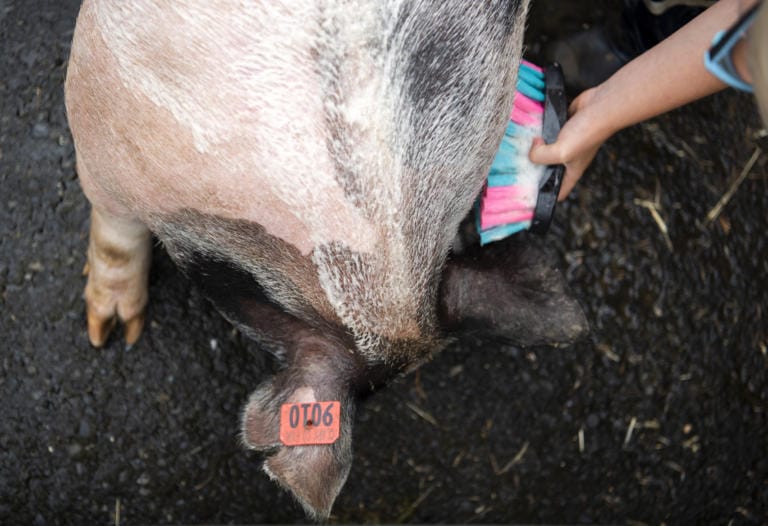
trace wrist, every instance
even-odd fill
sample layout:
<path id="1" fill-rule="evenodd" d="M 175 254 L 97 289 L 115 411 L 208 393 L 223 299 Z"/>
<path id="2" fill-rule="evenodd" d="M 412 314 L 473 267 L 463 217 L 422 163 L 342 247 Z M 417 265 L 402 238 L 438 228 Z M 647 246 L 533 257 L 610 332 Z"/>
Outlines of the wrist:
<path id="1" fill-rule="evenodd" d="M 577 133 L 590 138 L 589 143 L 596 145 L 601 144 L 617 132 L 626 126 L 621 123 L 622 112 L 614 110 L 612 102 L 612 88 L 609 79 L 593 88 L 582 93 L 574 102 L 573 113 L 579 116 L 582 123 Z"/>

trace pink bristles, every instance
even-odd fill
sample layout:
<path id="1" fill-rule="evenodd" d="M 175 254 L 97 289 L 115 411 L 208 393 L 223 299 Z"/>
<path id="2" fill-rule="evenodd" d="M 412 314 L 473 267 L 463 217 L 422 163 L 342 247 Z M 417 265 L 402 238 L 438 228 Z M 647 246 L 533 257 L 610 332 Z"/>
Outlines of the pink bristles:
<path id="1" fill-rule="evenodd" d="M 543 103 L 545 82 L 544 70 L 527 61 L 523 61 L 510 115 L 501 144 L 490 168 L 487 182 L 477 203 L 476 216 L 481 245 L 498 240 L 530 227 L 536 207 L 539 183 L 545 167 L 533 164 L 527 157 L 534 137 L 541 134 L 545 108 Z"/>
<path id="2" fill-rule="evenodd" d="M 520 200 L 506 201 L 499 201 L 499 200 L 488 202 L 484 202 L 481 208 L 481 212 L 485 214 L 497 214 L 512 210 L 521 211 L 530 211 L 532 205 L 528 199 L 518 199 Z"/>
<path id="3" fill-rule="evenodd" d="M 524 198 L 529 198 L 531 194 L 531 189 L 527 188 L 527 186 L 519 185 L 521 186 L 510 186 L 488 187 L 485 190 L 483 194 L 487 202 L 506 201 L 512 201 Z"/>
<path id="4" fill-rule="evenodd" d="M 543 114 L 544 110 L 543 104 L 528 97 L 522 93 L 517 92 L 514 97 L 514 104 L 513 108 L 516 107 L 520 108 L 524 112 L 532 114 Z"/>
<path id="5" fill-rule="evenodd" d="M 482 230 L 506 224 L 532 220 L 534 214 L 532 210 L 528 209 L 523 211 L 511 210 L 500 213 L 482 213 L 480 222 Z"/>
<path id="6" fill-rule="evenodd" d="M 505 187 L 488 187 L 484 192 L 481 207 L 482 212 L 494 214 L 510 210 L 530 210 L 532 205 L 531 200 L 532 190 L 528 188 L 513 186 L 507 186 Z"/>
<path id="7" fill-rule="evenodd" d="M 542 73 L 544 72 L 544 69 L 528 61 L 523 59 L 521 63 L 525 65 L 529 68 Z"/>
<path id="8" fill-rule="evenodd" d="M 539 127 L 542 125 L 542 121 L 543 113 L 536 115 L 523 111 L 519 106 L 515 106 L 512 111 L 509 119 L 521 125 L 535 127 L 533 126 Z"/>

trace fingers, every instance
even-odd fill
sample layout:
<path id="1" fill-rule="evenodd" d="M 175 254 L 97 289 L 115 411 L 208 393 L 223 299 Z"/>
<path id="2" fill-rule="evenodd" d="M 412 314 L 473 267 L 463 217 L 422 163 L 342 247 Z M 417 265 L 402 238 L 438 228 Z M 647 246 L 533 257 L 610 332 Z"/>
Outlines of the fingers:
<path id="1" fill-rule="evenodd" d="M 580 157 L 574 158 L 563 151 L 564 148 L 559 141 L 555 143 L 547 145 L 541 138 L 535 138 L 529 154 L 529 159 L 536 164 L 543 164 L 552 165 L 561 164 L 565 165 L 566 169 L 564 177 L 558 197 L 559 202 L 564 200 L 568 195 L 582 176 L 584 172 L 591 162 L 598 148 L 586 152 Z"/>
<path id="2" fill-rule="evenodd" d="M 583 173 L 584 172 L 578 173 L 574 170 L 566 169 L 565 175 L 561 184 L 560 191 L 558 195 L 558 201 L 562 201 L 565 200 L 575 186 L 578 181 Z"/>
<path id="3" fill-rule="evenodd" d="M 563 162 L 562 156 L 560 153 L 560 148 L 558 143 L 546 144 L 542 137 L 536 137 L 533 141 L 529 154 L 529 158 L 533 163 L 540 164 L 562 164 Z"/>
<path id="4" fill-rule="evenodd" d="M 535 138 L 529 153 L 529 158 L 533 163 L 550 165 L 561 164 L 565 166 L 566 170 L 558 198 L 561 201 L 566 198 L 592 161 L 604 140 L 608 138 L 611 133 L 600 132 L 600 128 L 595 126 L 596 121 L 594 115 L 589 109 L 590 105 L 596 100 L 596 89 L 590 89 L 580 94 L 571 104 L 569 108 L 569 118 L 560 131 L 557 141 L 551 144 L 546 144 L 542 138 Z"/>

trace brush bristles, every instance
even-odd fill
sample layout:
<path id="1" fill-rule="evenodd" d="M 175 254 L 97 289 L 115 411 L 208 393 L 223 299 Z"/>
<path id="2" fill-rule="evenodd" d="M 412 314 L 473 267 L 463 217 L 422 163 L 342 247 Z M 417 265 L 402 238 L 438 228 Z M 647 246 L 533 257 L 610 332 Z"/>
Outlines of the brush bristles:
<path id="1" fill-rule="evenodd" d="M 524 60 L 520 66 L 517 88 L 508 126 L 490 170 L 487 181 L 479 200 L 478 213 L 478 228 L 482 244 L 492 242 L 529 228 L 533 217 L 538 195 L 540 181 L 545 171 L 545 166 L 533 164 L 527 157 L 534 138 L 541 136 L 544 107 L 543 103 L 545 86 L 543 69 Z"/>

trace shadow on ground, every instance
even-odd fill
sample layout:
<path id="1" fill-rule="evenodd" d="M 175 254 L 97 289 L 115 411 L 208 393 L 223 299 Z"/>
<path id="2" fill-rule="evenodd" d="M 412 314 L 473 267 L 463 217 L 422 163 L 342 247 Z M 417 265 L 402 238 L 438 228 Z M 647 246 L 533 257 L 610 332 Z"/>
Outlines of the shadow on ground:
<path id="1" fill-rule="evenodd" d="M 348 482 L 335 507 L 332 522 L 548 522 L 760 524 L 768 517 L 766 328 L 768 260 L 766 156 L 761 156 L 720 216 L 709 224 L 704 218 L 756 150 L 757 115 L 750 99 L 728 92 L 621 133 L 607 144 L 575 194 L 560 210 L 548 239 L 592 324 L 592 340 L 568 349 L 522 350 L 475 340 L 460 342 L 420 370 L 370 399 L 361 409 L 354 435 L 356 460 Z M 77 183 L 71 140 L 65 124 L 62 84 L 78 0 L 0 2 L 0 280 L 0 521 L 4 524 L 85 524 L 122 523 L 242 523 L 302 521 L 302 511 L 259 472 L 259 458 L 240 449 L 237 436 L 240 406 L 272 366 L 262 353 L 236 333 L 176 271 L 160 248 L 155 249 L 148 328 L 137 346 L 126 351 L 115 337 L 102 352 L 88 346 L 81 296 L 88 209 Z M 570 30 L 603 16 L 590 2 L 540 2 L 529 37 L 532 56 L 558 31 Z M 648 207 L 651 202 L 670 231 L 666 239 Z"/>

